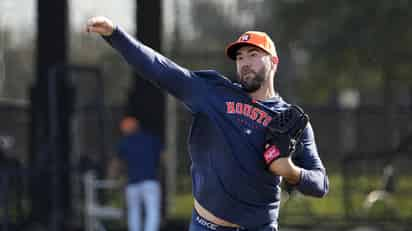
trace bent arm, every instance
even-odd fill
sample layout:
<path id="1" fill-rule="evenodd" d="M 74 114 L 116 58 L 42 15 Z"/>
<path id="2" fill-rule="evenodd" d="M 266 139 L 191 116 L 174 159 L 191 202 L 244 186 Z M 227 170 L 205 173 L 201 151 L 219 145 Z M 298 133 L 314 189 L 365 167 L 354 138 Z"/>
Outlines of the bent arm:
<path id="1" fill-rule="evenodd" d="M 329 189 L 329 180 L 322 162 L 319 156 L 316 145 L 314 137 L 313 130 L 309 123 L 304 132 L 302 139 L 302 145 L 300 150 L 294 155 L 293 162 L 300 168 L 300 179 L 298 184 L 294 186 L 297 190 L 306 195 L 317 197 L 322 197 L 326 195 Z"/>

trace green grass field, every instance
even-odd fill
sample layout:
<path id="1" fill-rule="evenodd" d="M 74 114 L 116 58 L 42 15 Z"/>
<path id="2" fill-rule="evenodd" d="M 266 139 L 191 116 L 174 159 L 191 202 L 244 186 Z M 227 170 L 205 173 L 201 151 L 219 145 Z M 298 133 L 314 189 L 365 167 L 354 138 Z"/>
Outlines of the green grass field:
<path id="1" fill-rule="evenodd" d="M 343 183 L 341 174 L 334 174 L 329 176 L 330 182 L 330 190 L 327 196 L 321 199 L 304 196 L 300 194 L 293 195 L 288 201 L 283 201 L 287 196 L 283 195 L 280 213 L 280 219 L 281 223 L 298 224 L 311 224 L 320 220 L 324 220 L 345 221 L 345 203 L 349 203 L 352 208 L 348 211 L 348 215 L 355 219 L 392 219 L 405 221 L 406 220 L 412 220 L 412 176 L 399 176 L 398 179 L 397 189 L 391 199 L 375 203 L 371 209 L 364 208 L 363 204 L 368 193 L 373 190 L 379 188 L 380 180 L 379 176 L 364 176 L 351 179 L 350 188 L 351 196 L 347 202 L 344 201 L 343 192 Z M 171 215 L 171 219 L 189 219 L 193 206 L 193 199 L 191 193 L 182 193 L 175 196 L 175 206 Z"/>

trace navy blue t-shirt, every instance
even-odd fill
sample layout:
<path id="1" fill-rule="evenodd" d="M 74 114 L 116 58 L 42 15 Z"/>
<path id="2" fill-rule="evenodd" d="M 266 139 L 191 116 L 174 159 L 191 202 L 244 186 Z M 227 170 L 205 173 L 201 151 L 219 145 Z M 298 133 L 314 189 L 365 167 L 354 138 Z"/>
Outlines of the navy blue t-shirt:
<path id="1" fill-rule="evenodd" d="M 121 159 L 123 159 L 127 165 L 128 171 L 128 180 L 129 184 L 138 183 L 145 180 L 158 180 L 158 172 L 160 157 L 163 148 L 161 143 L 159 139 L 155 136 L 150 134 L 143 131 L 140 131 L 127 136 L 124 136 L 118 145 L 118 153 Z"/>
<path id="2" fill-rule="evenodd" d="M 200 204 L 216 216 L 249 229 L 254 230 L 264 225 L 277 224 L 280 200 L 280 185 L 282 178 L 269 172 L 265 165 L 263 156 L 267 126 L 272 119 L 270 111 L 278 111 L 286 109 L 289 105 L 280 97 L 257 102 L 253 101 L 240 85 L 232 82 L 214 70 L 198 71 L 191 71 L 178 65 L 130 36 L 117 26 L 111 36 L 105 38 L 143 78 L 151 81 L 158 86 L 173 95 L 186 105 L 193 116 L 193 122 L 189 138 L 189 153 L 192 161 L 191 170 L 193 186 L 193 195 Z M 328 180 L 325 169 L 317 151 L 313 130 L 309 122 L 305 130 L 300 143 L 295 154 L 294 163 L 302 168 L 299 184 L 295 186 L 297 190 L 307 195 L 322 197 L 328 190 Z"/>

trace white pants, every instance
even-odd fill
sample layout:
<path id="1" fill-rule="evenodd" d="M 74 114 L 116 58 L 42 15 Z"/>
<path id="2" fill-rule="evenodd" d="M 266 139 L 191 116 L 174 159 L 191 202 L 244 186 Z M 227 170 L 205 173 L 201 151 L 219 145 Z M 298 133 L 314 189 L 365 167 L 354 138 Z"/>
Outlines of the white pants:
<path id="1" fill-rule="evenodd" d="M 126 195 L 128 210 L 128 223 L 129 231 L 140 231 L 143 226 L 145 231 L 158 231 L 160 224 L 160 213 L 161 199 L 160 184 L 156 181 L 152 180 L 148 180 L 139 183 L 133 184 L 129 184 L 126 189 Z M 143 225 L 141 221 L 142 215 L 142 205 L 145 209 L 145 217 Z"/>

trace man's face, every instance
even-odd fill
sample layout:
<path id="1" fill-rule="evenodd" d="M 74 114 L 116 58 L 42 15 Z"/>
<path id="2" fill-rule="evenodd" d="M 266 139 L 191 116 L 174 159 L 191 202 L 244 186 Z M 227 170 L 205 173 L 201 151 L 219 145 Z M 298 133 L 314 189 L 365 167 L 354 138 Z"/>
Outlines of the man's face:
<path id="1" fill-rule="evenodd" d="M 266 80 L 270 77 L 270 73 L 272 66 L 272 60 L 270 55 L 264 51 L 259 48 L 252 46 L 243 46 L 237 50 L 236 57 L 237 73 L 241 84 L 247 92 L 254 92 L 259 89 Z"/>

